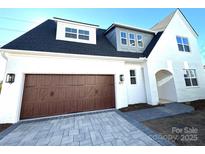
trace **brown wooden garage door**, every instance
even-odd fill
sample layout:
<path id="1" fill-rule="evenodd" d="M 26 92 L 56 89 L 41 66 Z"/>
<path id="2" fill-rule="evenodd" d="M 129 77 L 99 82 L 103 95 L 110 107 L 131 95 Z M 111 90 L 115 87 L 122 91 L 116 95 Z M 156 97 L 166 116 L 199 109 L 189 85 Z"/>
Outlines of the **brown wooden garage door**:
<path id="1" fill-rule="evenodd" d="M 21 112 L 21 119 L 39 117 L 57 115 L 69 113 L 87 111 L 112 108 L 115 106 L 114 76 L 112 75 L 26 75 L 25 81 L 23 98 Z"/>

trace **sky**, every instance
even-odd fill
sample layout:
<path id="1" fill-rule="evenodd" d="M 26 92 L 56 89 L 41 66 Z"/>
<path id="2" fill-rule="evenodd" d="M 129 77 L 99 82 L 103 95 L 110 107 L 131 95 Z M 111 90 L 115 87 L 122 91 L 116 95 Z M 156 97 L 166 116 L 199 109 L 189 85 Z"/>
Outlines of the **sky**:
<path id="1" fill-rule="evenodd" d="M 131 8 L 121 9 L 116 8 L 110 9 L 87 9 L 89 8 L 83 9 L 64 9 L 60 8 L 56 9 L 23 9 L 17 8 L 19 9 L 0 9 L 0 47 L 18 37 L 29 30 L 33 28 L 44 21 L 48 19 L 52 19 L 54 17 L 58 17 L 76 21 L 84 22 L 98 25 L 102 28 L 107 28 L 113 23 L 120 23 L 124 24 L 138 27 L 148 29 L 168 15 L 176 10 L 173 8 L 167 9 L 169 8 L 151 8 L 147 9 L 143 8 L 144 9 L 137 8 L 129 9 Z M 192 25 L 199 35 L 198 41 L 200 49 L 202 61 L 205 65 L 205 21 L 200 18 L 205 16 L 205 9 L 193 8 L 195 9 L 181 9 L 181 10 L 188 20 Z"/>

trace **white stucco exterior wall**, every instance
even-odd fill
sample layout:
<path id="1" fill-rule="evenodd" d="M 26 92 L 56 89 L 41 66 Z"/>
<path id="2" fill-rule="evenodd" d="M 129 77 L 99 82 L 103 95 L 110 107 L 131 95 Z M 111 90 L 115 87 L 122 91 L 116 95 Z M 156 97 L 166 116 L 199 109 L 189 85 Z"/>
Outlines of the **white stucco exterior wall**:
<path id="1" fill-rule="evenodd" d="M 49 56 L 32 55 L 20 54 L 22 55 L 14 54 L 7 54 L 8 58 L 6 73 L 16 73 L 15 81 L 13 84 L 5 83 L 5 80 L 4 80 L 0 103 L 0 123 L 14 123 L 19 121 L 20 115 L 23 92 L 24 84 L 25 74 L 111 74 L 115 76 L 115 100 L 117 109 L 127 107 L 129 103 L 134 103 L 145 102 L 145 93 L 142 89 L 143 87 L 141 66 L 137 64 L 133 65 L 128 65 L 122 60 L 108 60 L 88 58 L 77 58 L 66 56 L 67 57 Z M 129 73 L 129 69 L 134 67 L 137 71 L 137 79 L 138 85 L 133 89 L 126 86 L 127 82 L 130 82 Z M 120 73 L 125 75 L 125 81 L 122 83 L 120 83 L 119 78 Z M 127 95 L 129 92 L 129 99 L 127 99 Z M 134 93 L 133 90 L 138 90 Z"/>
<path id="2" fill-rule="evenodd" d="M 174 78 L 177 96 L 177 101 L 179 102 L 188 101 L 205 98 L 204 91 L 205 93 L 205 74 L 203 70 L 203 66 L 201 61 L 200 54 L 197 42 L 197 38 L 194 33 L 191 29 L 186 21 L 179 11 L 176 11 L 175 15 L 167 27 L 156 45 L 148 58 L 147 63 L 148 73 L 147 78 L 147 82 L 149 82 L 149 86 L 146 86 L 148 91 L 148 103 L 153 104 L 157 104 L 159 100 L 158 98 L 158 94 L 155 75 L 158 71 L 163 70 L 167 70 L 172 73 Z M 184 79 L 184 73 L 183 69 L 185 68 L 196 69 L 197 77 L 199 85 L 198 87 L 186 87 Z M 188 38 L 191 51 L 190 53 L 184 52 L 179 52 L 176 40 L 176 36 L 182 36 Z M 172 93 L 170 90 L 170 95 Z"/>
<path id="3" fill-rule="evenodd" d="M 147 103 L 146 97 L 145 86 L 144 82 L 143 69 L 143 65 L 139 64 L 126 64 L 126 68 L 125 79 L 126 77 L 125 83 L 127 87 L 127 94 L 128 104 Z M 136 74 L 136 84 L 131 84 L 130 79 L 130 70 L 135 70 Z"/>
<path id="4" fill-rule="evenodd" d="M 171 78 L 170 80 L 162 85 L 159 86 L 158 84 L 158 94 L 160 99 L 168 100 L 168 101 L 172 102 L 176 102 L 177 100 L 176 90 L 173 76 L 169 77 Z"/>
<path id="5" fill-rule="evenodd" d="M 2 57 L 1 52 L 0 51 L 0 81 L 2 81 L 3 80 L 6 68 L 6 59 Z"/>

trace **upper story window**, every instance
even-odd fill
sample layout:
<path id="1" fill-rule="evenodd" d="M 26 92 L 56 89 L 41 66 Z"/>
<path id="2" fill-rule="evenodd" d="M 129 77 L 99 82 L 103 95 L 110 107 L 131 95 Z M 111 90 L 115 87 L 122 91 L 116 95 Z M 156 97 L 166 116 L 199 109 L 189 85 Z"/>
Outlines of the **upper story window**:
<path id="1" fill-rule="evenodd" d="M 132 84 L 136 84 L 136 71 L 134 70 L 130 70 L 130 83 Z"/>
<path id="2" fill-rule="evenodd" d="M 69 38 L 78 39 L 76 38 L 84 40 L 89 40 L 89 31 L 85 30 L 81 30 L 81 29 L 78 30 L 74 28 L 70 28 L 66 27 L 65 30 L 65 37 Z"/>
<path id="3" fill-rule="evenodd" d="M 76 39 L 77 37 L 77 29 L 73 28 L 70 28 L 66 27 L 65 30 L 65 37 L 72 38 Z"/>
<path id="4" fill-rule="evenodd" d="M 81 39 L 85 40 L 89 40 L 89 31 L 85 30 L 80 30 L 79 28 L 78 34 L 78 38 Z"/>
<path id="5" fill-rule="evenodd" d="M 120 37 L 121 35 L 121 44 L 123 45 L 127 45 L 127 33 L 125 32 L 121 32 Z"/>
<path id="6" fill-rule="evenodd" d="M 137 43 L 138 47 L 143 48 L 144 44 L 143 43 L 143 36 L 138 34 L 137 37 Z"/>
<path id="7" fill-rule="evenodd" d="M 131 33 L 129 35 L 129 45 L 133 47 L 135 47 L 135 34 Z"/>
<path id="8" fill-rule="evenodd" d="M 177 36 L 176 38 L 178 46 L 179 51 L 190 52 L 189 41 L 188 43 L 188 38 L 182 37 Z"/>
<path id="9" fill-rule="evenodd" d="M 196 74 L 196 70 L 194 69 L 184 69 L 184 75 L 185 83 L 187 87 L 196 86 L 198 86 L 197 78 Z"/>

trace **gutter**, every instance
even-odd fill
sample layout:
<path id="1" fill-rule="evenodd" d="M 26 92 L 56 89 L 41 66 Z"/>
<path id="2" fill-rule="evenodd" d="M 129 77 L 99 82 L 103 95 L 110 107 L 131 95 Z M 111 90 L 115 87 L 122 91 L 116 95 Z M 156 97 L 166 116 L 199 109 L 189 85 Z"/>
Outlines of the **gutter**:
<path id="1" fill-rule="evenodd" d="M 1 56 L 7 61 L 8 61 L 8 57 L 6 57 L 5 52 L 7 51 L 4 50 L 2 51 L 1 52 Z"/>
<path id="2" fill-rule="evenodd" d="M 73 58 L 77 58 L 94 59 L 108 60 L 123 61 L 139 63 L 140 62 L 146 62 L 147 60 L 147 58 L 145 57 L 134 58 L 124 57 L 113 57 L 107 56 L 91 55 L 83 55 L 79 54 L 63 53 L 57 53 L 41 51 L 37 51 L 23 50 L 6 49 L 5 49 L 7 52 L 7 54 L 19 55 L 24 56 L 38 56 L 47 57 L 64 58 L 68 57 Z M 0 50 L 1 52 L 1 48 Z"/>

